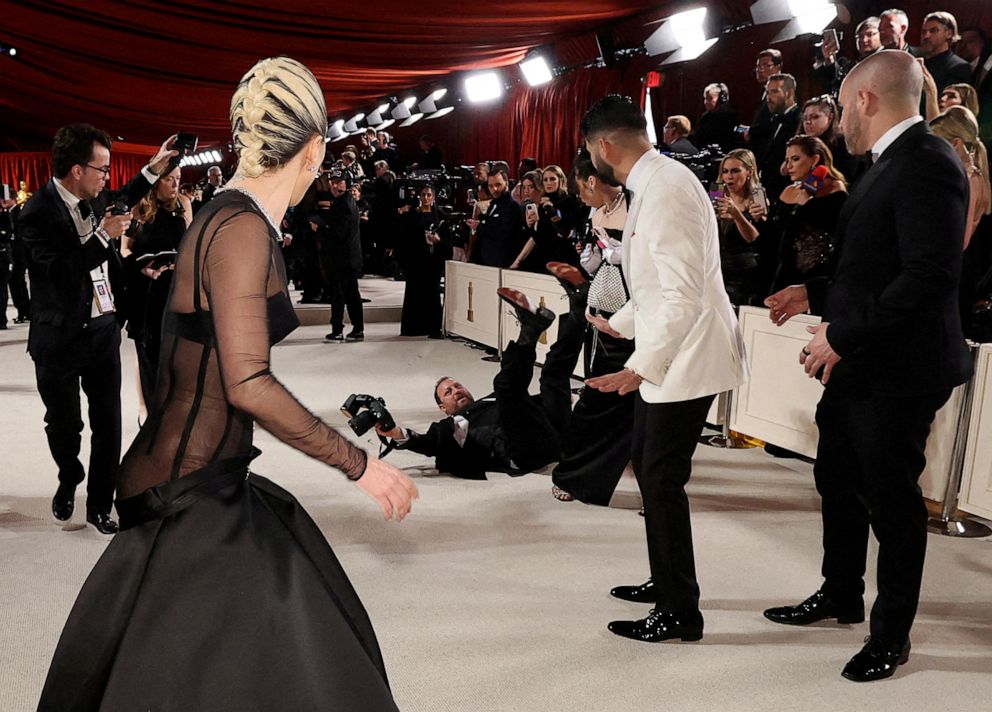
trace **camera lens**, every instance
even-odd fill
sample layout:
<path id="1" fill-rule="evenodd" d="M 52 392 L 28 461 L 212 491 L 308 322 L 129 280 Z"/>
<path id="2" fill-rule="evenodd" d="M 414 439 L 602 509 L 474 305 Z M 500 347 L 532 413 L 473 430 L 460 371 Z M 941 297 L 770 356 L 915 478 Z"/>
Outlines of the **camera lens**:
<path id="1" fill-rule="evenodd" d="M 366 433 L 375 426 L 377 419 L 376 415 L 370 411 L 365 410 L 355 416 L 349 421 L 349 425 L 356 434 L 360 436 Z"/>

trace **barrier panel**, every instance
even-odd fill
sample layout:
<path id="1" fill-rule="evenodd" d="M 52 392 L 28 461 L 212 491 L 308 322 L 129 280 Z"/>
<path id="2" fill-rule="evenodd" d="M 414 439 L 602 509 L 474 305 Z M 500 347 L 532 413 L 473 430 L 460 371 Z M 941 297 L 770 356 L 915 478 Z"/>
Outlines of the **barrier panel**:
<path id="1" fill-rule="evenodd" d="M 807 315 L 797 315 L 781 326 L 775 326 L 768 317 L 768 309 L 753 307 L 741 307 L 739 317 L 751 369 L 751 379 L 738 390 L 734 404 L 731 429 L 810 457 L 815 457 L 818 435 L 814 413 L 823 389 L 817 380 L 808 378 L 798 362 L 798 355 L 810 337 L 805 326 L 820 324 L 820 318 Z M 936 415 L 926 447 L 927 464 L 919 482 L 925 498 L 936 501 L 944 500 L 952 466 L 954 444 L 965 386 L 955 389 L 947 403 Z M 989 406 L 992 414 L 992 397 Z"/>
<path id="2" fill-rule="evenodd" d="M 500 348 L 500 313 L 497 289 L 501 286 L 500 269 L 455 261 L 447 261 L 445 268 L 444 324 L 446 333 L 463 337 L 491 348 Z"/>
<path id="3" fill-rule="evenodd" d="M 532 301 L 546 307 L 557 315 L 556 320 L 547 331 L 542 334 L 538 342 L 536 363 L 543 363 L 550 348 L 557 339 L 559 323 L 562 315 L 568 312 L 569 306 L 568 300 L 563 288 L 553 276 L 513 270 L 502 270 L 501 286 L 516 289 L 527 295 Z M 500 301 L 501 337 L 500 349 L 504 349 L 511 340 L 515 339 L 519 330 L 513 309 L 507 304 Z M 574 372 L 578 376 L 582 376 L 582 361 L 581 356 Z"/>
<path id="4" fill-rule="evenodd" d="M 992 520 L 992 344 L 983 344 L 978 351 L 974 381 L 971 414 L 964 460 L 963 477 L 958 508 L 963 511 Z"/>

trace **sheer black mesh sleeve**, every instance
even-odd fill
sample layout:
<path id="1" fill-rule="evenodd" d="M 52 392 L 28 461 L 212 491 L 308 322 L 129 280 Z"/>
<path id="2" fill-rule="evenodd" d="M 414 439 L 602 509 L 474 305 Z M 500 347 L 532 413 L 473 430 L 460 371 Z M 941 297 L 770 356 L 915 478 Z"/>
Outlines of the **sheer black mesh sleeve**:
<path id="1" fill-rule="evenodd" d="M 283 442 L 318 460 L 341 470 L 351 479 L 360 479 L 366 467 L 367 455 L 303 406 L 270 371 L 270 336 L 268 318 L 268 300 L 285 291 L 285 278 L 276 267 L 278 255 L 266 221 L 258 214 L 246 211 L 225 220 L 203 247 L 202 262 L 203 286 L 213 321 L 221 381 L 226 399 L 231 406 L 248 414 L 262 427 Z"/>

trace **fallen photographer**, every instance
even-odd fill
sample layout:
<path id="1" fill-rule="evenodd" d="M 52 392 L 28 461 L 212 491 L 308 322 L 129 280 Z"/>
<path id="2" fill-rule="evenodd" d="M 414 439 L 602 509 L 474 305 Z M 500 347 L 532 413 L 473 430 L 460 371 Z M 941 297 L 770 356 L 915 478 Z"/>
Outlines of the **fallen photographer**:
<path id="1" fill-rule="evenodd" d="M 530 395 L 528 389 L 534 373 L 537 341 L 556 316 L 547 308 L 534 306 L 522 292 L 500 287 L 498 296 L 513 307 L 520 325 L 520 334 L 504 351 L 499 372 L 493 380 L 493 393 L 477 401 L 458 380 L 445 376 L 436 383 L 434 394 L 435 402 L 447 417 L 431 425 L 424 435 L 402 427 L 384 428 L 381 422 L 375 427 L 378 434 L 393 439 L 397 447 L 435 458 L 436 470 L 467 479 L 486 479 L 486 471 L 504 472 L 516 476 L 539 469 L 559 459 L 565 434 L 571 415 L 571 377 L 581 351 L 585 326 L 584 314 L 589 283 L 577 268 L 563 263 L 549 263 L 548 268 L 559 280 L 569 298 L 569 311 L 560 317 L 558 338 L 549 351 L 541 373 L 539 395 Z"/>

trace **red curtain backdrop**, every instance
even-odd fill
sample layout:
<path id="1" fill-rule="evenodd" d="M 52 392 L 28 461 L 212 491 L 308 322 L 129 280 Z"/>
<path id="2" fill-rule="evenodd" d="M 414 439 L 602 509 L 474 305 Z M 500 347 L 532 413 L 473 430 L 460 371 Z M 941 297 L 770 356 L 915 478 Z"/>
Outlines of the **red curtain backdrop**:
<path id="1" fill-rule="evenodd" d="M 52 177 L 52 165 L 50 152 L 9 152 L 0 154 L 0 183 L 9 184 L 13 193 L 17 191 L 21 180 L 27 181 L 27 190 L 34 193 Z M 111 155 L 111 171 L 108 182 L 108 188 L 115 189 L 122 187 L 147 164 L 152 154 L 142 150 L 131 152 L 128 147 L 115 145 Z"/>
<path id="2" fill-rule="evenodd" d="M 14 187 L 22 174 L 39 181 L 47 177 L 47 153 L 55 128 L 70 121 L 87 120 L 140 146 L 147 156 L 168 135 L 182 128 L 200 133 L 201 145 L 224 145 L 229 139 L 227 107 L 235 82 L 258 56 L 285 53 L 307 62 L 324 86 L 329 108 L 337 116 L 368 109 L 384 95 L 427 86 L 451 72 L 514 64 L 532 47 L 547 47 L 559 66 L 589 64 L 597 55 L 595 31 L 605 29 L 620 48 L 638 47 L 665 16 L 705 4 L 719 27 L 748 23 L 749 0 L 711 0 L 705 3 L 676 0 L 497 0 L 475 5 L 453 0 L 417 5 L 390 0 L 340 9 L 326 3 L 302 2 L 275 9 L 264 0 L 212 3 L 190 0 L 181 4 L 143 5 L 96 1 L 80 7 L 68 3 L 28 4 L 0 0 L 0 40 L 19 47 L 18 58 L 0 57 L 0 145 L 43 151 L 33 155 L 0 153 L 0 176 Z M 643 57 L 623 59 L 616 68 L 575 68 L 542 87 L 513 86 L 502 102 L 484 105 L 461 104 L 451 115 L 395 131 L 404 160 L 415 160 L 417 137 L 427 132 L 439 143 L 449 164 L 469 164 L 482 159 L 504 159 L 514 165 L 524 155 L 568 168 L 578 143 L 577 125 L 586 107 L 610 91 L 640 96 L 640 79 L 662 59 Z M 653 93 L 656 125 L 675 112 L 697 119 L 702 110 L 702 87 L 715 80 L 727 83 L 741 123 L 749 123 L 762 92 L 753 77 L 754 55 L 771 41 L 781 25 L 765 25 L 733 31 L 697 60 L 662 69 L 665 83 Z M 808 38 L 777 44 L 785 56 L 785 70 L 797 76 L 801 101 L 815 93 L 808 80 L 813 45 Z M 992 3 L 987 0 L 949 0 L 939 5 L 955 14 L 961 25 L 979 25 L 992 32 Z M 836 21 L 851 55 L 856 22 L 891 5 L 891 0 L 850 0 L 850 22 Z M 934 7 L 923 0 L 906 0 L 900 4 L 911 17 L 910 41 L 917 45 L 923 16 Z M 114 148 L 115 186 L 141 161 L 125 158 L 121 142 Z M 201 177 L 204 167 L 184 170 L 184 181 Z M 517 70 L 507 67 L 506 76 L 517 82 Z M 329 145 L 339 153 L 347 141 Z"/>

